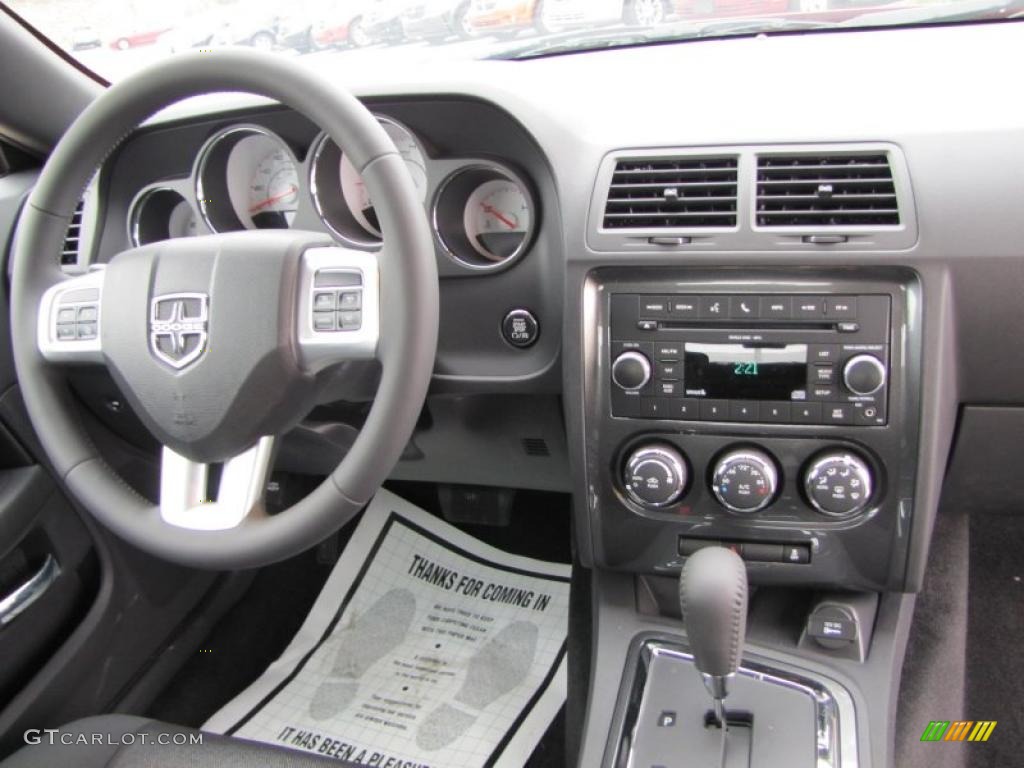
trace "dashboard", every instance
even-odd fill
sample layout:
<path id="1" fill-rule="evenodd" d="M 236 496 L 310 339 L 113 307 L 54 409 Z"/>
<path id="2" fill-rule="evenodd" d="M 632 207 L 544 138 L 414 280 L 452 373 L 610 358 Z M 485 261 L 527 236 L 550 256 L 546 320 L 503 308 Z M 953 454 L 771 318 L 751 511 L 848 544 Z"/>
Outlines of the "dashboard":
<path id="1" fill-rule="evenodd" d="M 478 61 L 405 73 L 361 73 L 345 82 L 381 120 L 404 156 L 433 225 L 443 311 L 433 394 L 513 394 L 562 399 L 566 443 L 565 487 L 573 491 L 578 552 L 583 564 L 646 574 L 673 574 L 694 546 L 722 540 L 749 552 L 754 583 L 914 591 L 920 584 L 945 467 L 961 404 L 1017 403 L 1024 388 L 1024 356 L 1006 330 L 1023 324 L 1024 222 L 1007 201 L 1021 199 L 1024 162 L 1024 106 L 1008 101 L 990 72 L 1011 70 L 1022 27 L 1010 24 L 736 39 L 607 51 L 523 61 Z M 136 242 L 207 231 L 284 226 L 323 231 L 351 248 L 383 248 L 371 201 L 339 150 L 302 116 L 260 99 L 236 95 L 188 101 L 158 114 L 125 142 L 104 171 L 94 259 L 101 262 Z M 912 88 L 892 88 L 892 64 L 909 53 L 931 73 Z M 509 458 L 503 484 L 528 483 L 529 467 Z M 789 80 L 800 72 L 800 93 L 765 85 Z M 979 59 L 949 57 L 949 49 L 987 50 Z M 668 85 L 665 72 L 705 73 Z M 528 330 L 521 345 L 505 328 Z M 764 64 L 756 78 L 744 61 Z M 843 477 L 842 491 L 822 478 Z"/>
<path id="2" fill-rule="evenodd" d="M 442 329 L 435 383 L 437 391 L 551 391 L 561 321 L 560 282 L 550 280 L 558 254 L 558 211 L 547 161 L 518 123 L 493 105 L 466 99 L 373 104 L 374 113 L 401 153 L 432 226 L 442 288 Z M 323 232 L 350 249 L 381 250 L 380 224 L 366 188 L 340 148 L 307 119 L 285 108 L 247 108 L 178 124 L 146 127 L 126 141 L 99 177 L 105 200 L 92 251 L 71 268 L 104 262 L 123 249 L 176 238 L 249 229 L 291 228 Z M 530 334 L 515 333 L 511 322 L 522 314 L 531 320 Z M 463 136 L 459 127 L 468 122 L 488 127 L 488 131 Z M 461 320 L 467 308 L 481 320 L 469 326 Z"/>

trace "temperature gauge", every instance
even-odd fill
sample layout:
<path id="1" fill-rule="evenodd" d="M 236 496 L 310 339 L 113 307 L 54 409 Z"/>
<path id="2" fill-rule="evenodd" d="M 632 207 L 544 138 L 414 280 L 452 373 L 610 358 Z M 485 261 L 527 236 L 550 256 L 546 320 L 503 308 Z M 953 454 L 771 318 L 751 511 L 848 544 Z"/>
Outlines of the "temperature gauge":
<path id="1" fill-rule="evenodd" d="M 464 213 L 464 223 L 467 239 L 475 251 L 486 259 L 499 262 L 511 257 L 520 249 L 526 238 L 531 226 L 531 209 L 526 195 L 516 182 L 509 179 L 492 179 L 481 184 L 468 197 Z"/>

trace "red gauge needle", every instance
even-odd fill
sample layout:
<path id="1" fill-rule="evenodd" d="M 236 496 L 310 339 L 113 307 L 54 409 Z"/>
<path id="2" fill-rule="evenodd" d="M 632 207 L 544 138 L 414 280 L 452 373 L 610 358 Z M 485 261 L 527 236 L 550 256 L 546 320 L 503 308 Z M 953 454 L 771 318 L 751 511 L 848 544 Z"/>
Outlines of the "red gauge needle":
<path id="1" fill-rule="evenodd" d="M 491 205 L 485 203 L 481 203 L 481 206 L 484 212 L 493 216 L 506 225 L 509 229 L 514 229 L 516 225 L 516 222 L 512 221 Z"/>
<path id="2" fill-rule="evenodd" d="M 250 207 L 249 212 L 254 213 L 272 204 L 299 192 L 295 185 L 291 185 L 288 190 L 277 195 L 269 197 Z"/>

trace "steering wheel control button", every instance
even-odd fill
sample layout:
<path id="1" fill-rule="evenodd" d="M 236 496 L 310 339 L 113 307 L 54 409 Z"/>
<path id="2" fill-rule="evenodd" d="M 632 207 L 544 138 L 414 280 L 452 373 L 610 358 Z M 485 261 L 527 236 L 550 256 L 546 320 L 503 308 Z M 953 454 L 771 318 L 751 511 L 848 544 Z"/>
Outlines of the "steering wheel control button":
<path id="1" fill-rule="evenodd" d="M 316 331 L 332 331 L 336 330 L 335 314 L 332 310 L 325 312 L 315 312 L 313 318 L 313 326 Z"/>
<path id="2" fill-rule="evenodd" d="M 313 308 L 315 312 L 326 311 L 333 311 L 336 307 L 336 294 L 332 291 L 317 291 L 314 296 Z"/>
<path id="3" fill-rule="evenodd" d="M 763 451 L 756 449 L 740 449 L 729 452 L 718 461 L 713 474 L 712 490 L 719 503 L 730 511 L 746 514 L 756 512 L 768 506 L 773 500 L 778 489 L 778 473 L 773 460 Z"/>
<path id="4" fill-rule="evenodd" d="M 58 324 L 71 323 L 75 322 L 76 318 L 76 310 L 72 306 L 67 308 L 62 308 L 58 310 L 58 315 L 57 320 Z"/>
<path id="5" fill-rule="evenodd" d="M 509 311 L 503 319 L 501 327 L 503 338 L 511 345 L 518 348 L 527 348 L 535 344 L 539 336 L 539 323 L 533 314 L 528 310 L 520 308 Z"/>
<path id="6" fill-rule="evenodd" d="M 360 311 L 342 311 L 337 313 L 338 330 L 357 330 L 361 327 L 362 315 Z"/>
<path id="7" fill-rule="evenodd" d="M 76 339 L 76 327 L 72 324 L 65 324 L 63 325 L 58 325 L 57 328 L 56 337 L 58 341 L 71 341 Z"/>
<path id="8" fill-rule="evenodd" d="M 77 338 L 80 340 L 89 340 L 97 338 L 97 327 L 95 322 L 89 322 L 85 323 L 76 323 Z"/>
<path id="9" fill-rule="evenodd" d="M 312 300 L 312 323 L 314 331 L 320 333 L 348 331 L 357 331 L 361 329 L 363 300 L 362 277 L 357 273 L 351 271 L 319 270 L 314 278 L 314 288 Z"/>
<path id="10" fill-rule="evenodd" d="M 688 472 L 685 460 L 680 452 L 670 445 L 658 444 L 638 448 L 627 459 L 624 472 L 624 485 L 627 493 L 632 500 L 643 507 L 657 509 L 671 505 L 679 499 L 685 490 L 688 479 Z"/>
<path id="11" fill-rule="evenodd" d="M 864 460 L 852 453 L 836 451 L 826 454 L 815 461 L 806 472 L 804 486 L 808 500 L 815 509 L 824 514 L 832 516 L 848 516 L 864 510 L 869 503 L 873 490 L 873 477 L 870 469 Z"/>
<path id="12" fill-rule="evenodd" d="M 338 310 L 357 310 L 361 309 L 361 291 L 345 291 L 338 294 L 337 303 Z"/>
<path id="13" fill-rule="evenodd" d="M 883 388 L 886 382 L 886 368 L 877 357 L 869 354 L 861 354 L 853 357 L 845 363 L 843 370 L 843 382 L 848 390 L 857 395 L 866 396 L 874 394 Z"/>
<path id="14" fill-rule="evenodd" d="M 611 374 L 613 382 L 621 389 L 629 391 L 641 390 L 651 379 L 651 363 L 643 353 L 633 350 L 621 353 L 612 363 Z"/>

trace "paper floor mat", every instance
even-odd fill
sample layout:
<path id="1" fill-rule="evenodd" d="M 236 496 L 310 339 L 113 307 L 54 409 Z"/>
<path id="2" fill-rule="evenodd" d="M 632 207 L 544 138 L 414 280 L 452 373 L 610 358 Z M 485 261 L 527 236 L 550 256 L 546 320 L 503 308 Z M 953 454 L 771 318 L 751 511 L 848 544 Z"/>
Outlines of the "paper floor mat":
<path id="1" fill-rule="evenodd" d="M 570 567 L 506 554 L 470 537 L 383 489 L 371 503 L 301 629 L 283 655 L 253 684 L 209 720 L 203 729 L 382 768 L 522 766 L 565 701 L 569 581 Z"/>

